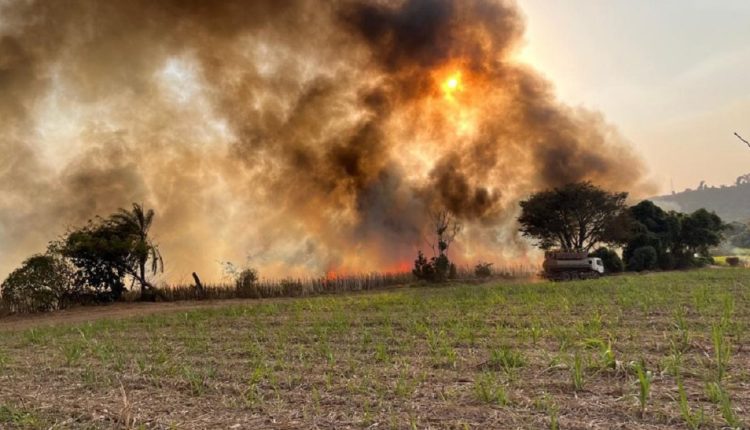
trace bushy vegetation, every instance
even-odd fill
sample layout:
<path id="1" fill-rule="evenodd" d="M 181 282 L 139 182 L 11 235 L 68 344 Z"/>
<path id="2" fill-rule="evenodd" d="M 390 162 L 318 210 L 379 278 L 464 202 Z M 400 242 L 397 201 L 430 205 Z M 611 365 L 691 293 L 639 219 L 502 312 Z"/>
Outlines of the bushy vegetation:
<path id="1" fill-rule="evenodd" d="M 450 261 L 447 254 L 449 247 L 461 229 L 461 225 L 449 211 L 439 211 L 432 214 L 432 226 L 435 236 L 435 242 L 431 246 L 436 254 L 428 260 L 420 249 L 417 258 L 414 263 L 414 267 L 412 273 L 417 279 L 432 282 L 441 282 L 451 279 L 455 279 L 457 275 L 457 268 L 455 264 Z"/>
<path id="2" fill-rule="evenodd" d="M 30 257 L 22 263 L 21 267 L 12 272 L 0 286 L 2 293 L 2 298 L 11 312 L 36 312 L 53 310 L 65 307 L 67 302 L 74 300 L 73 271 L 66 261 L 54 254 L 44 254 Z"/>
<path id="3" fill-rule="evenodd" d="M 719 245 L 722 241 L 726 226 L 718 216 L 703 209 L 690 214 L 685 214 L 672 211 L 666 212 L 650 201 L 644 201 L 630 208 L 630 218 L 631 234 L 623 252 L 623 257 L 629 270 L 637 271 L 659 269 L 666 270 L 699 267 L 710 262 L 709 248 Z"/>
<path id="4" fill-rule="evenodd" d="M 140 296 L 144 299 L 147 290 L 155 290 L 146 276 L 163 271 L 163 260 L 157 246 L 149 239 L 149 231 L 154 218 L 154 211 L 145 211 L 141 205 L 134 204 L 131 211 L 122 209 L 107 218 L 97 218 L 88 222 L 85 226 L 70 231 L 61 239 L 50 244 L 46 253 L 29 258 L 2 283 L 2 299 L 15 312 L 44 311 L 61 308 L 74 303 L 105 302 L 119 300 L 126 290 L 126 282 L 128 278 L 140 286 Z"/>
<path id="5" fill-rule="evenodd" d="M 640 272 L 640 271 L 657 269 L 658 265 L 658 257 L 657 252 L 653 246 L 642 246 L 635 249 L 628 260 L 627 270 L 634 271 Z"/>
<path id="6" fill-rule="evenodd" d="M 721 243 L 727 227 L 715 213 L 701 209 L 689 214 L 663 210 L 650 201 L 644 201 L 632 207 L 625 206 L 626 193 L 609 193 L 587 182 L 567 185 L 563 187 L 536 193 L 520 203 L 522 211 L 519 221 L 522 234 L 535 240 L 541 249 L 556 248 L 565 251 L 588 252 L 592 256 L 602 258 L 607 272 L 614 273 L 624 270 L 639 271 L 660 269 L 667 270 L 700 267 L 712 262 L 709 250 Z M 607 244 L 613 247 L 623 247 L 622 259 L 611 249 L 601 247 L 593 252 L 589 251 L 600 244 Z"/>
<path id="7" fill-rule="evenodd" d="M 457 270 L 455 264 L 451 262 L 445 254 L 434 257 L 427 260 L 422 252 L 418 251 L 418 256 L 414 263 L 414 267 L 412 273 L 417 279 L 432 282 L 442 282 L 447 280 L 456 278 Z"/>
<path id="8" fill-rule="evenodd" d="M 484 262 L 480 262 L 475 266 L 474 273 L 477 278 L 487 278 L 492 276 L 492 269 L 493 263 Z"/>

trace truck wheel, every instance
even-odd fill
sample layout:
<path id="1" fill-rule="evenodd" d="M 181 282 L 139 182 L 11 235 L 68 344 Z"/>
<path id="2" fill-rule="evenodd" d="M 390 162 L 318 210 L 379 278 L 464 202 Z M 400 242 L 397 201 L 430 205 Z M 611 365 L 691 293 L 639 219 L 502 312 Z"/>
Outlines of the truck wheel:
<path id="1" fill-rule="evenodd" d="M 561 272 L 560 279 L 563 281 L 570 281 L 571 279 L 571 274 L 567 272 L 563 272 L 562 274 Z"/>

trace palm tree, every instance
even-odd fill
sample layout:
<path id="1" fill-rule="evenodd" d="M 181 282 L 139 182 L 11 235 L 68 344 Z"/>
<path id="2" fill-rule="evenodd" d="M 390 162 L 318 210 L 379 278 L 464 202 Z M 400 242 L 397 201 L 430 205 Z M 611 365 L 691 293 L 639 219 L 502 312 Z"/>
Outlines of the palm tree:
<path id="1" fill-rule="evenodd" d="M 155 214 L 152 209 L 145 211 L 142 205 L 134 203 L 132 210 L 121 209 L 111 216 L 111 220 L 126 237 L 127 241 L 133 241 L 130 245 L 132 254 L 132 266 L 127 269 L 128 273 L 140 284 L 142 298 L 147 288 L 153 289 L 153 285 L 147 280 L 147 266 L 150 261 L 151 274 L 155 275 L 159 271 L 163 272 L 164 268 L 163 259 L 157 245 L 152 242 L 149 237 L 149 231 L 152 225 Z"/>

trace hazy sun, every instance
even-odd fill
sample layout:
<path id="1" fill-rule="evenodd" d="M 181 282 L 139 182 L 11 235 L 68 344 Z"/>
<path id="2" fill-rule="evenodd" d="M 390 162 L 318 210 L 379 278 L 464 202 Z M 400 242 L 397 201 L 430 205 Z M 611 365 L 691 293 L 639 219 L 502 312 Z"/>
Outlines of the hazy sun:
<path id="1" fill-rule="evenodd" d="M 444 94 L 446 98 L 452 99 L 454 97 L 455 93 L 460 92 L 463 88 L 461 77 L 461 72 L 455 72 L 444 80 L 442 84 L 442 89 Z"/>

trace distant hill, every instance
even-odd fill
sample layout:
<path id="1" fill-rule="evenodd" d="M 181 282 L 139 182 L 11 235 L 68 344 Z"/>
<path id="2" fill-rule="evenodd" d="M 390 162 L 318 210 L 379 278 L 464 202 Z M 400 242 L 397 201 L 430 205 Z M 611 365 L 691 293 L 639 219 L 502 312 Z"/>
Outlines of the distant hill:
<path id="1" fill-rule="evenodd" d="M 655 197 L 651 199 L 664 209 L 692 212 L 698 209 L 703 208 L 714 211 L 725 221 L 745 221 L 750 219 L 750 174 L 738 178 L 735 186 L 723 186 L 719 187 L 707 186 L 702 182 L 696 190 L 689 189 L 682 192 L 669 195 Z"/>

